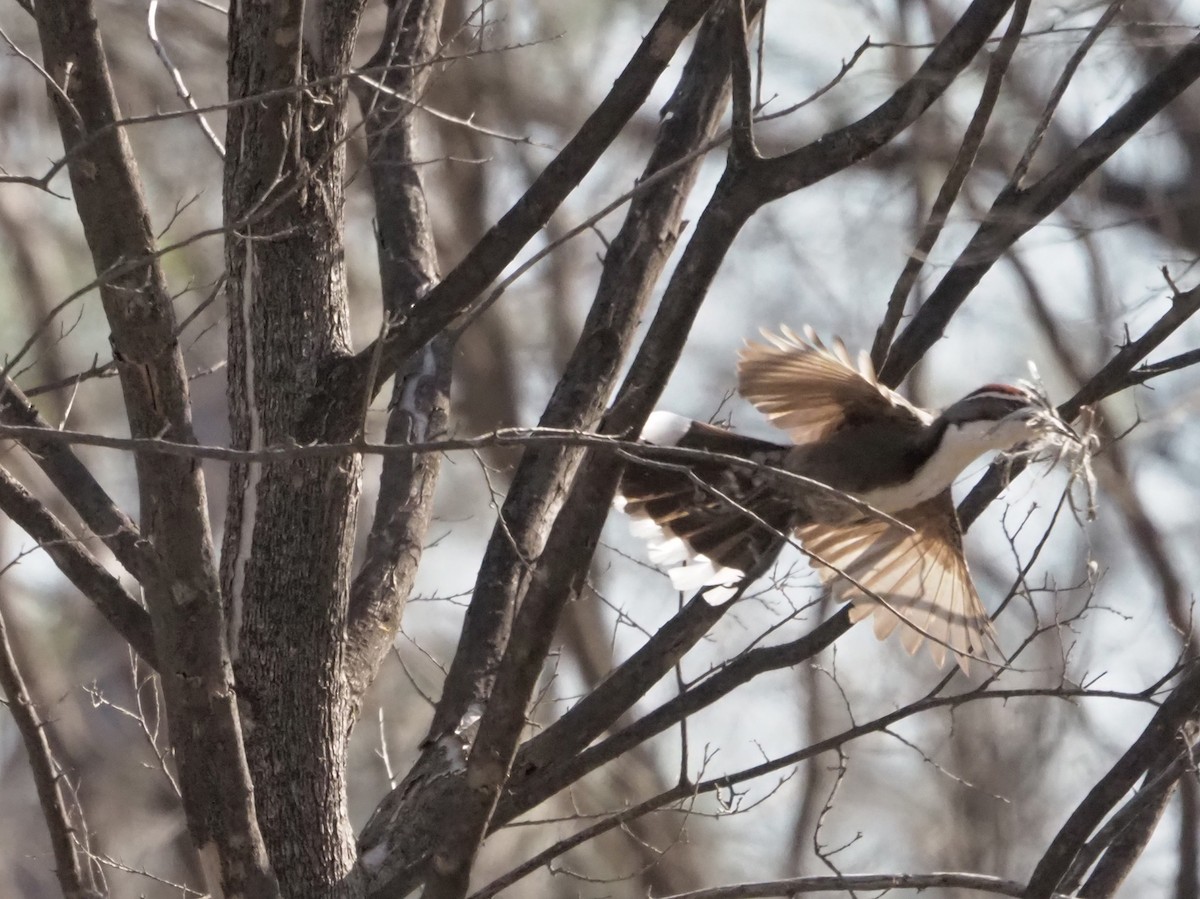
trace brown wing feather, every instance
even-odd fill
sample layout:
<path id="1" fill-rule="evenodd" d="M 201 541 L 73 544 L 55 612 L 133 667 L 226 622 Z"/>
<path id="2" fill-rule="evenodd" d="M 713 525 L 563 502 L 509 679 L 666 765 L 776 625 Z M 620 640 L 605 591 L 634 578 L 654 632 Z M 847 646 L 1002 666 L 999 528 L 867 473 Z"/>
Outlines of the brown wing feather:
<path id="1" fill-rule="evenodd" d="M 984 656 L 996 646 L 990 621 L 975 590 L 963 552 L 961 531 L 949 491 L 894 516 L 914 529 L 911 534 L 880 520 L 864 519 L 845 525 L 805 525 L 795 530 L 804 547 L 886 602 L 884 606 L 826 565 L 812 563 L 838 599 L 852 601 L 851 619 L 857 621 L 874 614 L 876 636 L 885 640 L 903 620 L 902 639 L 904 647 L 913 654 L 927 638 L 937 666 L 944 665 L 947 649 L 954 653 L 959 666 L 968 671 L 968 658 Z"/>
<path id="2" fill-rule="evenodd" d="M 846 421 L 861 417 L 903 415 L 922 417 L 922 413 L 897 394 L 879 383 L 869 358 L 863 353 L 855 363 L 840 340 L 834 342 L 832 350 L 825 346 L 808 327 L 803 339 L 784 326 L 780 335 L 762 332 L 771 345 L 748 343 L 739 356 L 739 392 L 776 425 L 787 431 L 796 444 L 816 442 L 841 428 Z"/>
<path id="3" fill-rule="evenodd" d="M 633 520 L 639 535 L 649 540 L 651 561 L 664 565 L 683 563 L 688 570 L 673 568 L 671 578 L 681 584 L 693 581 L 691 575 L 708 566 L 716 580 L 700 579 L 693 587 L 730 580 L 734 574 L 757 577 L 778 553 L 795 518 L 794 506 L 754 470 L 726 466 L 718 462 L 696 462 L 684 470 L 677 461 L 653 465 L 653 449 L 648 446 L 644 458 L 628 462 L 619 489 L 621 507 Z M 676 445 L 757 459 L 779 465 L 788 449 L 694 421 Z"/>

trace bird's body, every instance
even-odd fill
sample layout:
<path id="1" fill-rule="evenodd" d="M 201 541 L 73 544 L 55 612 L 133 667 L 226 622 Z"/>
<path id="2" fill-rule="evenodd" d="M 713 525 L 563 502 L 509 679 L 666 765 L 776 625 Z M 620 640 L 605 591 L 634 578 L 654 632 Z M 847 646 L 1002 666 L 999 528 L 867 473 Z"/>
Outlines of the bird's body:
<path id="1" fill-rule="evenodd" d="M 940 666 L 949 647 L 963 667 L 991 641 L 990 623 L 974 589 L 962 551 L 961 532 L 949 488 L 965 467 L 985 452 L 1010 449 L 1062 424 L 1048 419 L 1046 405 L 1024 388 L 992 384 L 973 392 L 939 414 L 914 407 L 878 381 L 868 359 L 853 360 L 839 341 L 829 350 L 809 331 L 803 340 L 785 329 L 782 337 L 767 335 L 773 346 L 748 345 L 739 363 L 739 391 L 793 439 L 791 446 L 760 440 L 663 412 L 653 413 L 642 436 L 651 445 L 684 447 L 747 460 L 751 467 L 722 461 L 657 464 L 653 453 L 628 467 L 621 486 L 620 504 L 634 518 L 636 531 L 651 540 L 651 559 L 660 564 L 685 563 L 670 572 L 677 589 L 708 589 L 710 601 L 732 596 L 743 583 L 762 574 L 788 538 L 795 535 L 837 597 L 854 601 L 854 620 L 875 613 L 876 633 L 883 639 L 903 620 L 906 646 L 912 651 L 928 636 Z"/>
<path id="2" fill-rule="evenodd" d="M 888 500 L 886 496 L 913 471 L 922 468 L 922 462 L 940 441 L 942 429 L 914 420 L 899 434 L 894 422 L 866 422 L 846 426 L 819 442 L 797 445 L 788 452 L 788 469 L 857 496 L 884 511 L 896 511 L 914 503 Z M 923 469 L 930 472 L 940 470 L 942 466 L 923 465 Z M 922 477 L 922 486 L 929 480 Z"/>

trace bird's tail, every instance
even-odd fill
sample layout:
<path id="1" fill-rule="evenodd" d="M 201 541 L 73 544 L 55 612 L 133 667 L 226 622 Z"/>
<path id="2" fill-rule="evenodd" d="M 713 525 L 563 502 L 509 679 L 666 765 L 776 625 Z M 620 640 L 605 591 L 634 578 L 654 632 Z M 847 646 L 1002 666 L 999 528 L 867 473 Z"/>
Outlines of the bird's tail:
<path id="1" fill-rule="evenodd" d="M 627 463 L 616 504 L 631 517 L 634 534 L 648 540 L 650 560 L 663 566 L 679 564 L 668 572 L 676 589 L 687 592 L 709 587 L 705 595 L 710 602 L 719 602 L 733 595 L 741 581 L 758 577 L 775 558 L 793 521 L 794 505 L 780 499 L 764 469 L 735 465 L 719 456 L 733 456 L 766 466 L 780 466 L 788 449 L 669 413 L 654 412 L 642 432 L 642 439 L 650 445 L 703 450 L 717 458 L 698 460 L 671 458 L 649 450 L 637 461 Z"/>

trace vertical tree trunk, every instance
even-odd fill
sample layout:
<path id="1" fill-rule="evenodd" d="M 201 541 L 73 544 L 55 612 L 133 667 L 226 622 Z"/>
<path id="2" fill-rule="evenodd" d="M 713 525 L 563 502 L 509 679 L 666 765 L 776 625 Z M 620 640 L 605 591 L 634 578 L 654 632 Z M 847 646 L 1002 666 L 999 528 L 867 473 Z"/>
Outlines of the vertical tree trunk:
<path id="1" fill-rule="evenodd" d="M 251 449 L 306 438 L 297 430 L 323 365 L 350 352 L 342 237 L 346 84 L 344 79 L 296 88 L 346 70 L 360 6 L 281 0 L 268 4 L 236 3 L 230 13 L 229 91 L 231 99 L 275 91 L 260 102 L 231 109 L 228 126 L 225 186 L 226 261 L 229 275 L 229 399 L 235 445 Z M 345 801 L 345 746 L 349 723 L 349 702 L 343 667 L 353 522 L 359 493 L 360 460 L 349 458 L 235 466 L 233 471 L 222 560 L 222 573 L 247 751 L 265 843 L 278 869 L 284 896 L 338 896 L 355 857 Z M 365 397 L 346 397 L 344 403 L 365 405 Z"/>

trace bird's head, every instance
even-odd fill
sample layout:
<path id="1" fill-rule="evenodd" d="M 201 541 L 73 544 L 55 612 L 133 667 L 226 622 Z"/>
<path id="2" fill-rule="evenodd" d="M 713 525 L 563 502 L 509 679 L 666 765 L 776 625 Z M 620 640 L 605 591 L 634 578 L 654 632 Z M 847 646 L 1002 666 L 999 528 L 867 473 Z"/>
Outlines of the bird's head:
<path id="1" fill-rule="evenodd" d="M 1079 438 L 1071 427 L 1060 418 L 1045 396 L 1031 387 L 1002 384 L 988 384 L 972 392 L 944 410 L 941 415 L 948 426 L 970 434 L 989 449 L 1008 450 L 1022 444 L 1032 442 L 1043 443 L 1078 442 Z"/>

